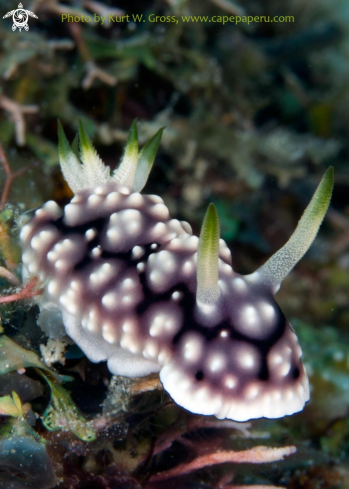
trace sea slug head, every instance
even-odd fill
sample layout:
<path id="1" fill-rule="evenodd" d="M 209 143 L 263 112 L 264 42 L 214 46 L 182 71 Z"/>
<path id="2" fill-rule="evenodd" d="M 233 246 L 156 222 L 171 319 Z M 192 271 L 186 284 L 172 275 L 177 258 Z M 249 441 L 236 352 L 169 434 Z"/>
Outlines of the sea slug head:
<path id="1" fill-rule="evenodd" d="M 275 300 L 274 296 L 282 281 L 308 249 L 315 237 L 329 205 L 333 184 L 333 168 L 329 167 L 290 240 L 261 267 L 251 275 L 243 276 L 233 271 L 223 243 L 219 238 L 219 223 L 216 209 L 211 203 L 206 214 L 198 242 L 194 243 L 194 237 L 179 236 L 164 246 L 162 251 L 151 261 L 148 273 L 148 279 L 151 289 L 158 292 L 162 280 L 152 283 L 151 276 L 161 277 L 161 253 L 166 253 L 176 265 L 174 273 L 167 273 L 162 292 L 167 291 L 169 312 L 171 299 L 176 295 L 178 306 L 185 310 L 181 324 L 176 330 L 160 373 L 160 378 L 164 386 L 176 403 L 193 412 L 241 421 L 259 417 L 275 418 L 301 411 L 309 398 L 309 388 L 307 376 L 301 360 L 302 352 L 295 333 Z M 187 246 L 178 246 L 180 241 L 187 242 Z M 163 327 L 164 342 L 166 337 Z"/>

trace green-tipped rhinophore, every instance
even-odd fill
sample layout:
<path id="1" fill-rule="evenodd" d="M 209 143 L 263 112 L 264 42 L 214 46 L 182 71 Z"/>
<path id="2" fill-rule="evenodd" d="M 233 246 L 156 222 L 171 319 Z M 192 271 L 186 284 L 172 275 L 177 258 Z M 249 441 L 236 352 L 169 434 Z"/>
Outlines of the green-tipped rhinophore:
<path id="1" fill-rule="evenodd" d="M 197 256 L 197 289 L 196 298 L 201 302 L 209 304 L 215 303 L 218 299 L 220 295 L 220 291 L 218 283 L 219 265 L 219 244 L 220 234 L 218 213 L 212 202 L 209 206 L 204 219 L 200 235 Z"/>
<path id="2" fill-rule="evenodd" d="M 71 145 L 71 149 L 79 161 L 79 137 L 78 133 L 77 133 Z"/>
<path id="3" fill-rule="evenodd" d="M 84 179 L 88 187 L 93 186 L 99 185 L 105 183 L 108 179 L 110 175 L 110 168 L 105 166 L 99 157 L 87 133 L 81 120 L 79 120 L 79 129 L 80 151 L 81 160 L 83 164 Z"/>
<path id="4" fill-rule="evenodd" d="M 134 120 L 131 126 L 128 139 L 125 150 L 124 156 L 119 166 L 111 177 L 109 167 L 105 166 L 99 157 L 84 127 L 83 123 L 79 120 L 79 132 L 70 146 L 60 122 L 58 122 L 59 156 L 62 172 L 67 182 L 74 193 L 84 189 L 91 188 L 107 182 L 112 181 L 131 187 L 134 191 L 139 192 L 142 190 L 146 183 L 154 161 L 164 128 L 159 129 L 155 135 L 146 143 L 140 153 L 138 153 L 138 143 L 137 120 Z M 80 143 L 80 159 L 79 156 L 79 141 Z"/>
<path id="5" fill-rule="evenodd" d="M 164 127 L 159 129 L 155 135 L 146 143 L 139 154 L 138 159 L 138 163 L 136 172 L 133 184 L 133 189 L 139 193 L 144 187 L 146 183 L 153 165 L 155 158 L 162 136 Z"/>
<path id="6" fill-rule="evenodd" d="M 58 146 L 59 158 L 62 172 L 69 186 L 74 193 L 84 188 L 83 184 L 84 180 L 82 166 L 76 154 L 75 155 L 76 147 L 76 142 L 75 145 L 75 151 L 73 151 L 66 137 L 62 126 L 59 120 L 58 122 L 58 139 L 59 143 Z M 74 142 L 78 141 L 75 138 Z"/>
<path id="7" fill-rule="evenodd" d="M 269 283 L 274 286 L 278 286 L 307 251 L 311 245 L 317 234 L 328 208 L 333 190 L 334 176 L 333 167 L 329 167 L 325 173 L 310 202 L 299 222 L 296 229 L 287 243 L 266 262 L 255 274 L 260 274 L 263 281 Z"/>
<path id="8" fill-rule="evenodd" d="M 121 184 L 133 187 L 133 185 L 137 168 L 138 158 L 138 138 L 137 123 L 137 119 L 135 119 L 132 124 L 130 128 L 128 139 L 126 146 L 124 155 L 122 160 L 118 168 L 114 171 L 113 176 L 114 180 Z"/>

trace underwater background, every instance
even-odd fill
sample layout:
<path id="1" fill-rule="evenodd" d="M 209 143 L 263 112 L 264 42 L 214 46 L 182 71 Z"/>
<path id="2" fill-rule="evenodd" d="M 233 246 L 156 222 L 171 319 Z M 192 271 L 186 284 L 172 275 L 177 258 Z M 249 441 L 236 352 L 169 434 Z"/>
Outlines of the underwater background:
<path id="1" fill-rule="evenodd" d="M 0 183 L 1 199 L 0 222 L 0 488 L 72 489 L 143 488 L 226 489 L 230 488 L 349 489 L 349 3 L 344 0 L 262 0 L 234 2 L 230 0 L 82 1 L 35 0 L 23 6 L 39 18 L 29 17 L 29 30 L 12 30 L 13 17 L 2 18 L 9 10 L 17 9 L 17 1 L 0 0 Z M 145 192 L 162 196 L 172 216 L 189 221 L 197 236 L 208 204 L 214 202 L 220 218 L 221 236 L 231 248 L 234 270 L 245 275 L 254 271 L 288 240 L 328 165 L 334 166 L 335 184 L 330 209 L 311 249 L 284 282 L 276 298 L 299 338 L 311 387 L 311 399 L 303 412 L 277 420 L 264 419 L 241 423 L 194 415 L 176 406 L 158 384 L 158 377 L 134 379 L 112 376 L 104 363 L 93 365 L 67 337 L 49 338 L 57 323 L 57 317 L 45 321 L 46 335 L 38 324 L 37 284 L 21 285 L 20 221 L 25 215 L 51 198 L 63 207 L 73 195 L 60 173 L 57 148 L 57 119 L 61 120 L 70 141 L 75 135 L 81 117 L 102 160 L 114 170 L 122 155 L 131 123 L 136 117 L 141 146 L 161 127 L 166 127 Z M 9 303 L 1 299 L 24 289 L 25 293 Z M 222 18 L 242 17 L 239 24 Z M 249 16 L 265 20 L 248 22 Z M 226 461 L 221 454 L 230 454 Z"/>

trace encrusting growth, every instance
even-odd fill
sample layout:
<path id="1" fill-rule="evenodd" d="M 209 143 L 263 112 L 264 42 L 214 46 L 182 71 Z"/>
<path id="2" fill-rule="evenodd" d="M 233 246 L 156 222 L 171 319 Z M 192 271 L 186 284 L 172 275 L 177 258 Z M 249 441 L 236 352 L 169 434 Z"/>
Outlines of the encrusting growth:
<path id="1" fill-rule="evenodd" d="M 79 130 L 80 158 L 77 139 L 70 145 L 59 124 L 59 155 L 63 174 L 75 195 L 63 211 L 52 201 L 46 203 L 22 229 L 23 275 L 37 276 L 44 282 L 45 291 L 40 303 L 61 310 L 66 332 L 93 362 L 107 361 L 111 373 L 126 376 L 143 376 L 159 371 L 162 384 L 176 403 L 193 412 L 241 421 L 259 417 L 276 418 L 300 411 L 309 398 L 308 379 L 300 357 L 302 353 L 296 335 L 274 299 L 274 295 L 281 282 L 307 250 L 315 237 L 328 207 L 333 185 L 333 168 L 328 169 L 290 240 L 255 273 L 244 277 L 232 269 L 230 252 L 223 240 L 219 239 L 219 222 L 217 212 L 212 203 L 208 208 L 199 238 L 192 235 L 189 224 L 171 218 L 167 208 L 159 196 L 140 194 L 146 183 L 160 142 L 163 129 L 158 130 L 139 153 L 137 126 L 136 121 L 132 124 L 123 160 L 112 174 L 99 158 L 82 124 Z"/>

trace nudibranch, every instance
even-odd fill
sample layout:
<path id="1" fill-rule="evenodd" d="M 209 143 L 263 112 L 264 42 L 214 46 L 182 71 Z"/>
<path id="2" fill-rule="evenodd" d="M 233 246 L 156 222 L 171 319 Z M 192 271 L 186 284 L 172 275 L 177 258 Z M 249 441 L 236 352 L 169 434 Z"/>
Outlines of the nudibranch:
<path id="1" fill-rule="evenodd" d="M 60 310 L 66 331 L 92 362 L 107 361 L 109 370 L 114 374 L 133 377 L 158 372 L 164 388 L 177 404 L 192 412 L 240 421 L 261 417 L 276 418 L 301 411 L 309 398 L 309 384 L 301 358 L 302 353 L 296 335 L 274 298 L 282 281 L 309 248 L 315 237 L 329 205 L 333 184 L 333 168 L 327 170 L 289 241 L 253 274 L 243 276 L 233 271 L 230 251 L 219 235 L 219 218 L 212 203 L 207 210 L 199 237 L 194 236 L 188 223 L 172 219 L 161 197 L 140 193 L 146 183 L 161 139 L 161 128 L 139 152 L 137 126 L 135 121 L 131 127 L 124 156 L 118 168 L 112 174 L 99 158 L 81 122 L 78 134 L 71 147 L 59 124 L 59 156 L 63 174 L 75 196 L 62 211 L 54 201 L 47 202 L 21 230 L 24 276 L 36 275 L 43 281 L 45 292 L 40 304 L 49 303 Z"/>

